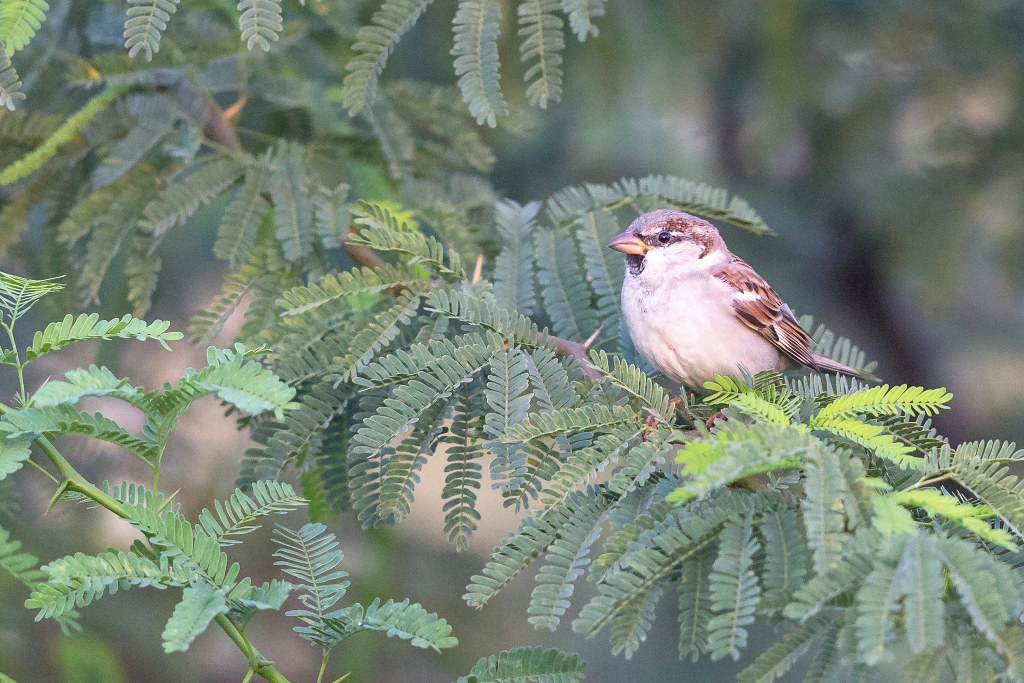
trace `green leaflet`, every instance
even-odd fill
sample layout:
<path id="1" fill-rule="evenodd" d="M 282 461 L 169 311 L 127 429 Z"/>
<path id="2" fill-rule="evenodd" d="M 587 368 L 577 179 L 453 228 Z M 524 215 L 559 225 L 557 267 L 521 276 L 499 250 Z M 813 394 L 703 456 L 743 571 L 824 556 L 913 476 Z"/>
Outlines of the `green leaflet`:
<path id="1" fill-rule="evenodd" d="M 240 0 L 236 8 L 241 12 L 239 19 L 239 25 L 241 32 L 241 38 L 249 50 L 258 47 L 264 51 L 270 51 L 270 43 L 279 40 L 279 33 L 283 30 L 282 11 L 280 3 L 275 0 Z"/>
<path id="2" fill-rule="evenodd" d="M 372 17 L 371 24 L 359 29 L 354 47 L 355 55 L 345 67 L 347 73 L 343 83 L 344 105 L 353 115 L 373 106 L 377 96 L 377 82 L 391 53 L 401 38 L 415 24 L 432 0 L 386 0 Z"/>
<path id="3" fill-rule="evenodd" d="M 5 69 L 4 61 L 10 64 L 6 55 L 11 55 L 27 46 L 41 26 L 49 9 L 49 4 L 44 0 L 5 0 L 0 6 L 0 53 L 0 73 Z M 0 87 L 4 78 L 0 75 Z"/>
<path id="4" fill-rule="evenodd" d="M 18 103 L 24 100 L 26 95 L 20 91 L 23 84 L 18 75 L 16 70 L 11 61 L 5 47 L 0 43 L 0 106 L 13 112 L 17 107 Z"/>
<path id="5" fill-rule="evenodd" d="M 73 404 L 85 396 L 113 396 L 132 403 L 142 396 L 142 390 L 131 386 L 127 379 L 118 379 L 107 367 L 98 368 L 94 365 L 87 369 L 75 369 L 64 374 L 68 382 L 52 381 L 45 384 L 33 394 L 32 401 L 37 407 L 50 406 L 60 404 Z"/>
<path id="6" fill-rule="evenodd" d="M 177 604 L 171 617 L 168 621 L 162 635 L 164 651 L 168 653 L 186 651 L 195 637 L 201 634 L 216 616 L 227 611 L 227 604 L 224 594 L 212 585 L 202 582 L 184 588 L 182 600 Z"/>
<path id="7" fill-rule="evenodd" d="M 125 46 L 129 51 L 129 57 L 133 58 L 141 52 L 145 52 L 146 61 L 150 61 L 155 53 L 159 52 L 161 35 L 166 28 L 171 15 L 175 13 L 177 6 L 177 0 L 128 0 L 130 6 L 127 12 L 127 18 L 124 32 Z"/>
<path id="8" fill-rule="evenodd" d="M 19 470 L 31 455 L 30 439 L 26 437 L 8 437 L 0 435 L 0 481 Z"/>
<path id="9" fill-rule="evenodd" d="M 527 85 L 526 97 L 532 105 L 545 109 L 549 102 L 554 103 L 560 101 L 562 89 L 562 52 L 564 48 L 563 21 L 555 12 L 558 7 L 558 0 L 526 0 L 518 5 L 518 35 L 523 39 L 520 48 L 521 61 L 528 66 L 523 78 Z"/>
<path id="10" fill-rule="evenodd" d="M 501 16 L 501 4 L 492 0 L 461 0 L 453 22 L 454 44 L 451 52 L 455 57 L 454 68 L 464 99 L 478 124 L 486 123 L 492 127 L 497 126 L 497 116 L 508 116 L 508 107 L 501 92 L 499 82 L 499 62 L 497 41 Z"/>
<path id="11" fill-rule="evenodd" d="M 510 200 L 496 202 L 496 229 L 502 237 L 504 246 L 496 261 L 494 274 L 495 296 L 500 306 L 527 316 L 533 315 L 536 304 L 533 266 L 533 234 L 536 229 L 536 216 L 541 206 L 540 202 L 531 202 L 525 205 L 520 205 Z"/>
<path id="12" fill-rule="evenodd" d="M 576 683 L 582 679 L 585 665 L 577 655 L 565 653 L 555 649 L 532 648 L 522 647 L 503 651 L 497 655 L 481 658 L 472 668 L 468 676 L 460 677 L 457 683 L 498 683 L 506 681 L 534 680 L 543 683 Z"/>
<path id="13" fill-rule="evenodd" d="M 708 633 L 707 647 L 713 660 L 728 656 L 736 661 L 747 642 L 747 628 L 754 620 L 754 616 L 760 597 L 761 589 L 757 575 L 751 571 L 754 556 L 760 548 L 760 543 L 753 537 L 752 516 L 744 520 L 727 523 L 721 532 L 718 555 L 713 564 L 709 579 L 712 616 L 707 625 Z"/>

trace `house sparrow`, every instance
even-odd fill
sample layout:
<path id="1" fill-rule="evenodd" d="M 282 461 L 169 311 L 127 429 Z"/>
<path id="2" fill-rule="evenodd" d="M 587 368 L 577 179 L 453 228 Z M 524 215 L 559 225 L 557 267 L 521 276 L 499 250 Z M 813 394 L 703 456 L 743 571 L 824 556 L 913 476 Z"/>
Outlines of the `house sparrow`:
<path id="1" fill-rule="evenodd" d="M 639 216 L 626 231 L 615 237 L 608 246 L 625 254 L 627 270 L 621 294 L 622 311 L 635 347 L 651 364 L 670 379 L 696 389 L 717 375 L 735 375 L 742 368 L 751 373 L 769 369 L 781 370 L 804 366 L 818 372 L 833 372 L 862 378 L 860 372 L 811 351 L 812 338 L 797 322 L 790 309 L 760 275 L 727 248 L 717 229 L 705 220 L 677 210 L 657 210 Z"/>

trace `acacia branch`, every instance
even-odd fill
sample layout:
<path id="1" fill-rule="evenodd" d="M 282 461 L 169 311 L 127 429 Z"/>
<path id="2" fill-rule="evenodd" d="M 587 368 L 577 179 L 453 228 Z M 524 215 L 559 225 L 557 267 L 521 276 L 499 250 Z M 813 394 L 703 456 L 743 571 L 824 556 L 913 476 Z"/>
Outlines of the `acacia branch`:
<path id="1" fill-rule="evenodd" d="M 65 490 L 79 493 L 89 498 L 122 519 L 130 522 L 128 512 L 121 502 L 109 495 L 86 479 L 60 452 L 46 436 L 40 436 L 33 440 L 56 467 L 63 479 L 62 485 L 58 487 L 58 494 Z M 226 614 L 220 614 L 215 617 L 216 622 L 234 642 L 248 660 L 251 670 L 272 683 L 289 683 L 288 679 L 277 670 L 251 643 Z M 0 402 L 0 415 L 12 411 L 10 407 Z M 147 537 L 151 535 L 144 532 Z"/>
<path id="2" fill-rule="evenodd" d="M 577 361 L 585 375 L 596 382 L 602 380 L 602 375 L 590 361 L 588 352 L 590 346 L 600 331 L 600 327 L 586 342 L 579 342 L 547 334 L 540 333 L 535 343 L 550 347 L 557 354 L 564 357 L 572 357 Z M 365 246 L 346 241 L 342 245 L 351 260 L 361 266 L 372 268 L 379 268 L 386 263 L 375 251 Z M 350 225 L 350 233 L 354 231 L 355 225 Z"/>

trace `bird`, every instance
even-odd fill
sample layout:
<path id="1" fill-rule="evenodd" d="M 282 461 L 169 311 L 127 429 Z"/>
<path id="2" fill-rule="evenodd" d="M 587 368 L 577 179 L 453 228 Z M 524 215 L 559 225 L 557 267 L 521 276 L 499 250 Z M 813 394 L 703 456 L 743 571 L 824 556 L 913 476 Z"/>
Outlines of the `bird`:
<path id="1" fill-rule="evenodd" d="M 621 310 L 634 346 L 647 361 L 668 379 L 698 391 L 718 375 L 734 376 L 743 371 L 753 374 L 765 370 L 784 370 L 805 367 L 817 372 L 836 373 L 864 379 L 861 372 L 814 352 L 812 337 L 800 326 L 790 308 L 752 267 L 730 251 L 716 228 L 704 219 L 677 210 L 663 209 L 642 214 L 607 246 L 625 255 L 626 271 L 621 292 Z"/>

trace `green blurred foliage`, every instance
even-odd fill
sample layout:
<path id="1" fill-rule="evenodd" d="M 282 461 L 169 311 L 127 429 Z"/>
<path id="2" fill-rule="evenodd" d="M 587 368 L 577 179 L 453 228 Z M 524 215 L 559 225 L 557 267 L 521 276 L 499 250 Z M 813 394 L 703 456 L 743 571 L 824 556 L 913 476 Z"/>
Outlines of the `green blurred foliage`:
<path id="1" fill-rule="evenodd" d="M 109 644 L 97 636 L 85 634 L 76 634 L 61 641 L 58 653 L 58 658 L 61 674 L 67 683 L 120 683 L 128 681 L 119 663 L 117 654 Z"/>

